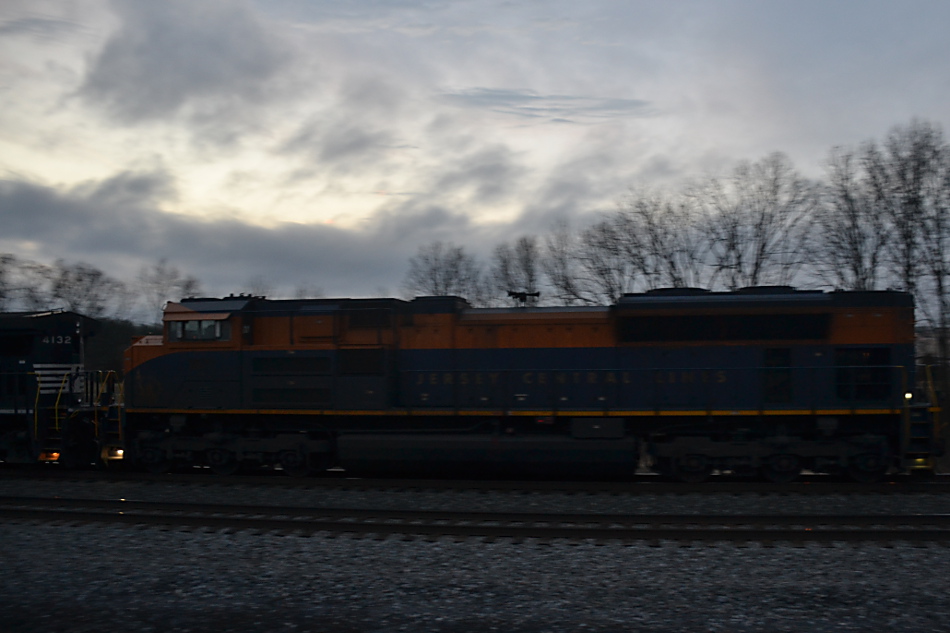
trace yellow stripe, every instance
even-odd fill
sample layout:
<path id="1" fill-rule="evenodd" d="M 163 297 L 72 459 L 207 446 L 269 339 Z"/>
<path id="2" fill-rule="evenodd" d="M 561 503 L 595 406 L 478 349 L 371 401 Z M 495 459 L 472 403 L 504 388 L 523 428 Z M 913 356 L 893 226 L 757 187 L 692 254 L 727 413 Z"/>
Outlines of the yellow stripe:
<path id="1" fill-rule="evenodd" d="M 896 415 L 900 413 L 900 409 L 831 409 L 809 410 L 776 409 L 762 410 L 677 410 L 673 409 L 659 410 L 615 410 L 611 411 L 597 410 L 532 410 L 404 409 L 371 410 L 273 409 L 172 409 L 128 408 L 127 413 L 172 414 L 245 415 L 377 416 L 474 416 L 495 417 L 502 416 L 537 417 L 686 417 L 706 416 L 718 417 L 763 415 L 767 416 L 850 415 Z M 940 409 L 933 408 L 934 413 Z"/>
<path id="2" fill-rule="evenodd" d="M 601 417 L 611 414 L 602 410 L 594 411 L 562 411 L 540 410 L 508 410 L 507 414 L 511 416 L 546 417 Z"/>
<path id="3" fill-rule="evenodd" d="M 376 411 L 374 410 L 336 410 L 320 411 L 319 415 L 335 415 L 358 416 L 377 416 L 381 415 L 398 416 L 405 416 L 410 413 L 406 410 L 395 410 Z"/>

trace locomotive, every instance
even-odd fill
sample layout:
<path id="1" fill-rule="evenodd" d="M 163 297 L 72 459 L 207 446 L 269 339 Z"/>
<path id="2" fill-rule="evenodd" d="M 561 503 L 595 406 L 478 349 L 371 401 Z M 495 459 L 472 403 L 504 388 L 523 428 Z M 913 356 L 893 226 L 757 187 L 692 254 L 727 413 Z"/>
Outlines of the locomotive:
<path id="1" fill-rule="evenodd" d="M 340 466 L 349 473 L 450 474 L 472 476 L 499 473 L 545 476 L 628 476 L 645 467 L 683 481 L 700 482 L 716 471 L 760 475 L 773 482 L 791 482 L 801 471 L 844 472 L 857 481 L 876 481 L 889 472 L 932 472 L 940 449 L 939 415 L 928 374 L 915 368 L 913 299 L 897 291 L 845 292 L 804 291 L 782 286 L 715 292 L 697 289 L 665 289 L 625 295 L 611 306 L 473 308 L 462 298 L 269 300 L 262 297 L 189 298 L 165 305 L 163 334 L 141 337 L 126 352 L 121 446 L 126 458 L 159 473 L 177 464 L 201 465 L 226 474 L 247 466 L 277 467 L 295 476 Z"/>
<path id="2" fill-rule="evenodd" d="M 116 372 L 86 372 L 83 361 L 85 343 L 98 329 L 97 321 L 72 312 L 59 311 L 0 313 L 0 461 L 9 463 L 61 462 L 74 467 L 99 460 L 112 461 L 122 457 L 121 432 L 115 398 Z"/>

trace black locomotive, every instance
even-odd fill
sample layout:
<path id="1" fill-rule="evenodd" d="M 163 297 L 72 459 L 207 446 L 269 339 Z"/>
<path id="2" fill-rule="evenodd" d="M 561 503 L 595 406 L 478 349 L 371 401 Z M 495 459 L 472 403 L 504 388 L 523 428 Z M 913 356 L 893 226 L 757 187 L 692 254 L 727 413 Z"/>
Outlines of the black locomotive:
<path id="1" fill-rule="evenodd" d="M 116 372 L 86 372 L 83 362 L 84 350 L 88 338 L 97 330 L 97 322 L 81 315 L 65 311 L 0 313 L 0 460 L 8 463 L 59 462 L 74 466 L 85 465 L 101 459 L 114 460 L 121 457 L 120 431 L 114 398 Z"/>

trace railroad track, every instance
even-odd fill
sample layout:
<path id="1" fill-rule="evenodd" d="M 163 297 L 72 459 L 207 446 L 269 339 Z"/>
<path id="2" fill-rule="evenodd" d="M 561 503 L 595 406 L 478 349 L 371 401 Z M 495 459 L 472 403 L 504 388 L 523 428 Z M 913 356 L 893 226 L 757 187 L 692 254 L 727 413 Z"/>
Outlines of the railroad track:
<path id="1" fill-rule="evenodd" d="M 0 497 L 0 521 L 27 521 L 93 524 L 117 524 L 313 535 L 365 535 L 439 538 L 443 537 L 495 539 L 499 538 L 612 542 L 757 542 L 767 544 L 777 542 L 807 543 L 864 542 L 950 543 L 950 515 L 849 516 L 720 515 L 716 516 L 572 514 L 368 510 L 144 502 L 124 500 L 58 499 L 30 497 Z"/>
<path id="2" fill-rule="evenodd" d="M 806 476 L 797 482 L 778 484 L 728 477 L 697 484 L 664 481 L 653 475 L 639 475 L 628 481 L 585 481 L 462 479 L 348 478 L 337 472 L 328 477 L 290 478 L 278 472 L 255 475 L 222 476 L 213 474 L 207 469 L 197 469 L 192 473 L 175 473 L 155 474 L 131 471 L 71 471 L 50 465 L 46 467 L 30 469 L 0 468 L 0 480 L 8 479 L 49 480 L 71 482 L 106 481 L 125 481 L 169 484 L 271 486 L 283 488 L 365 490 L 462 490 L 591 493 L 670 495 L 693 494 L 709 495 L 758 493 L 763 494 L 797 494 L 817 496 L 839 494 L 875 494 L 898 495 L 923 493 L 938 494 L 950 493 L 950 475 L 940 475 L 924 480 L 904 475 L 874 484 L 844 482 L 826 475 Z"/>

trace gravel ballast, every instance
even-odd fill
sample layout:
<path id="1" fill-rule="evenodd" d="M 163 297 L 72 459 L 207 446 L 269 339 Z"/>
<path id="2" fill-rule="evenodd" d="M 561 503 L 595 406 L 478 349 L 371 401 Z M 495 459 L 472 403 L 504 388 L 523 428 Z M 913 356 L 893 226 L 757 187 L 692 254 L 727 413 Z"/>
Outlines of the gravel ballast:
<path id="1" fill-rule="evenodd" d="M 946 631 L 950 626 L 950 549 L 940 546 L 915 547 L 905 544 L 739 546 L 725 543 L 684 547 L 677 543 L 555 543 L 440 539 L 307 536 L 102 525 L 47 524 L 9 521 L 0 524 L 0 631 L 6 633 L 278 631 L 366 632 L 414 631 L 474 632 L 489 631 L 765 631 Z M 946 511 L 947 495 L 854 495 L 841 498 L 798 495 L 603 495 L 411 491 L 353 491 L 213 485 L 190 486 L 103 482 L 76 484 L 69 496 L 147 500 L 340 506 L 513 511 L 721 513 L 811 512 L 846 513 Z M 45 496 L 47 482 L 0 481 L 0 493 Z"/>
<path id="2" fill-rule="evenodd" d="M 946 579 L 950 576 L 949 551 L 942 547 L 820 545 L 764 547 L 651 545 L 486 542 L 392 538 L 385 539 L 240 533 L 213 533 L 110 526 L 0 523 L 3 579 L 0 583 L 0 630 L 7 632 L 218 631 L 469 631 L 946 631 L 950 610 Z"/>

